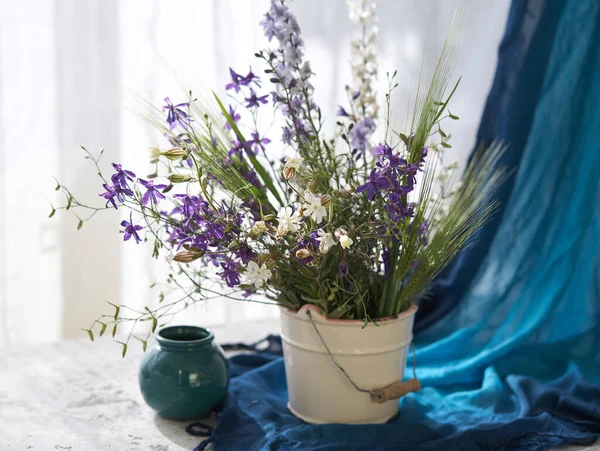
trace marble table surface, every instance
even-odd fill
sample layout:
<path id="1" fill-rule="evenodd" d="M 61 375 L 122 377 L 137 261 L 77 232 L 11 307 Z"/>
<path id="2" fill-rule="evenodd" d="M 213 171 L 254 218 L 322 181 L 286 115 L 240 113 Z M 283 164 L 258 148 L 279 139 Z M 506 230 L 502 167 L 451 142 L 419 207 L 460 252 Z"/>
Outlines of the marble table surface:
<path id="1" fill-rule="evenodd" d="M 118 344 L 102 339 L 93 343 L 82 339 L 43 345 L 15 346 L 0 349 L 0 450 L 26 450 L 49 451 L 61 450 L 82 451 L 168 451 L 191 450 L 201 442 L 202 438 L 188 435 L 185 431 L 188 422 L 183 423 L 164 420 L 153 413 L 144 403 L 137 385 L 137 373 L 142 351 L 134 345 L 125 359 L 121 359 Z M 257 326 L 256 330 L 225 334 L 215 330 L 216 337 L 227 337 L 220 342 L 244 341 L 241 332 L 248 342 L 259 339 L 272 332 L 277 326 L 271 323 Z M 585 447 L 568 447 L 563 450 L 581 450 Z M 600 443 L 586 450 L 600 450 Z M 214 425 L 214 417 L 203 421 Z"/>

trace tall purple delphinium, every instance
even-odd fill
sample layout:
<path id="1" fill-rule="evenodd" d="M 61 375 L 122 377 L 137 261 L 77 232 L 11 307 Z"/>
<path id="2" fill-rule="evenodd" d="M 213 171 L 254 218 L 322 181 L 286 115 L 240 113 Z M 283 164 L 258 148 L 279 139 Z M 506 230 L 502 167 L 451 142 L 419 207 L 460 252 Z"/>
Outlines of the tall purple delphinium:
<path id="1" fill-rule="evenodd" d="M 275 84 L 275 90 L 273 94 L 274 104 L 280 107 L 282 113 L 288 120 L 288 124 L 283 127 L 282 138 L 283 143 L 289 143 L 294 135 L 301 142 L 308 142 L 314 137 L 315 131 L 311 121 L 310 111 L 319 110 L 312 98 L 314 89 L 309 80 L 312 73 L 309 62 L 303 62 L 304 50 L 304 43 L 300 35 L 301 31 L 296 18 L 281 0 L 272 0 L 270 9 L 261 23 L 265 33 L 270 42 L 274 38 L 278 41 L 279 45 L 278 49 L 269 53 L 269 62 L 274 71 L 272 80 Z"/>

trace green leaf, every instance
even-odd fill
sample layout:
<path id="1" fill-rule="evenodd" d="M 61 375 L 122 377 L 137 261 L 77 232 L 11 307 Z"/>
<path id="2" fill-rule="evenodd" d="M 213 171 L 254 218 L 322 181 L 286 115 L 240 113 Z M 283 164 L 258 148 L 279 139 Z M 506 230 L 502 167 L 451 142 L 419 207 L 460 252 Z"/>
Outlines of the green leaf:
<path id="1" fill-rule="evenodd" d="M 100 333 L 99 331 L 99 336 L 103 336 L 103 334 L 104 334 L 107 327 L 107 324 L 105 323 L 100 322 L 101 326 Z"/>
<path id="2" fill-rule="evenodd" d="M 124 358 L 127 352 L 128 345 L 127 344 L 122 342 L 118 341 L 116 342 L 122 345 L 122 357 Z"/>
<path id="3" fill-rule="evenodd" d="M 261 178 L 267 188 L 279 202 L 281 205 L 285 205 L 271 178 L 268 173 L 258 160 L 255 155 L 251 154 L 248 157 L 254 168 Z M 213 91 L 213 94 L 222 112 L 226 118 L 233 131 L 234 131 L 241 143 L 246 141 L 233 119 L 226 109 L 217 95 Z"/>
<path id="4" fill-rule="evenodd" d="M 67 197 L 67 201 L 66 210 L 69 210 L 71 206 L 72 202 L 72 198 L 69 194 Z"/>
<path id="5" fill-rule="evenodd" d="M 80 230 L 82 228 L 83 224 L 83 220 L 80 219 L 77 226 L 77 230 Z"/>
<path id="6" fill-rule="evenodd" d="M 147 348 L 147 341 L 140 338 L 136 336 L 133 337 L 142 343 L 142 347 L 144 353 L 145 352 Z"/>
<path id="7" fill-rule="evenodd" d="M 452 146 L 446 142 L 441 142 L 441 145 L 446 148 L 451 148 Z"/>
<path id="8" fill-rule="evenodd" d="M 116 320 L 118 319 L 120 311 L 120 307 L 117 305 L 113 303 L 107 301 L 107 303 L 115 308 L 115 312 L 113 316 L 113 319 Z"/>
<path id="9" fill-rule="evenodd" d="M 449 111 L 448 110 L 449 117 L 454 120 L 458 120 L 459 118 L 458 116 L 454 115 Z"/>
<path id="10" fill-rule="evenodd" d="M 447 138 L 447 134 L 444 132 L 442 131 L 444 130 L 439 129 L 438 131 L 441 137 L 442 136 L 443 138 Z"/>
<path id="11" fill-rule="evenodd" d="M 117 324 L 115 324 L 112 329 L 112 337 L 114 338 L 116 334 L 117 330 Z"/>
<path id="12" fill-rule="evenodd" d="M 80 329 L 83 331 L 87 332 L 87 333 L 89 337 L 92 342 L 94 341 L 94 337 L 93 332 L 89 329 Z"/>
<path id="13" fill-rule="evenodd" d="M 307 302 L 313 304 L 319 305 L 320 306 L 324 309 L 326 309 L 327 305 L 327 301 L 324 299 L 320 299 L 312 298 L 308 296 L 304 295 L 301 295 L 301 298 Z"/>
<path id="14" fill-rule="evenodd" d="M 52 206 L 52 210 L 48 217 L 51 218 L 55 215 L 56 211 L 57 210 L 53 207 Z"/>
<path id="15" fill-rule="evenodd" d="M 153 317 L 152 320 L 152 332 L 154 333 L 156 330 L 158 325 L 158 321 L 156 317 Z"/>
<path id="16" fill-rule="evenodd" d="M 460 76 L 450 94 L 443 105 L 438 112 L 438 113 L 434 120 L 434 124 L 439 119 L 449 103 L 449 102 L 456 91 L 462 78 Z M 451 118 L 456 119 L 458 119 L 458 117 L 452 117 L 452 116 L 449 111 L 449 113 Z"/>

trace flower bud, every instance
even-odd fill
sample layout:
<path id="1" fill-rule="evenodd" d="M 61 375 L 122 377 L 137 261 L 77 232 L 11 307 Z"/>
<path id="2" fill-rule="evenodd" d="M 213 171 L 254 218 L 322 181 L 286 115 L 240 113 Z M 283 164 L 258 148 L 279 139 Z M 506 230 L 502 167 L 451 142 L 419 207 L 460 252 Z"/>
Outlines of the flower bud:
<path id="1" fill-rule="evenodd" d="M 181 174 L 172 174 L 167 177 L 170 182 L 175 183 L 182 183 L 191 181 L 193 178 L 187 175 Z"/>
<path id="2" fill-rule="evenodd" d="M 282 173 L 283 171 L 283 178 L 287 181 L 291 180 L 295 175 L 296 173 L 296 169 L 292 167 L 284 167 Z"/>
<path id="3" fill-rule="evenodd" d="M 304 248 L 302 249 L 297 250 L 295 254 L 298 259 L 303 259 L 307 258 L 311 256 L 311 252 L 307 249 Z"/>
<path id="4" fill-rule="evenodd" d="M 323 206 L 327 206 L 331 201 L 333 196 L 326 194 L 321 197 L 321 205 Z"/>
<path id="5" fill-rule="evenodd" d="M 335 230 L 334 234 L 338 240 L 343 236 L 347 236 L 348 234 L 348 233 L 344 228 L 340 227 Z"/>
<path id="6" fill-rule="evenodd" d="M 180 159 L 186 156 L 187 152 L 180 148 L 173 148 L 166 151 L 160 154 L 166 157 L 170 160 L 175 161 Z"/>
<path id="7" fill-rule="evenodd" d="M 256 239 L 262 235 L 263 233 L 267 232 L 267 227 L 264 221 L 257 221 L 251 229 L 250 234 L 250 236 L 254 239 Z"/>
<path id="8" fill-rule="evenodd" d="M 346 190 L 334 190 L 333 193 L 334 196 L 340 198 L 345 198 L 347 199 L 352 198 L 352 193 Z"/>
<path id="9" fill-rule="evenodd" d="M 204 253 L 200 251 L 191 251 L 185 250 L 187 251 L 181 251 L 176 254 L 173 258 L 173 260 L 182 263 L 189 263 L 194 261 L 200 258 L 204 255 Z"/>

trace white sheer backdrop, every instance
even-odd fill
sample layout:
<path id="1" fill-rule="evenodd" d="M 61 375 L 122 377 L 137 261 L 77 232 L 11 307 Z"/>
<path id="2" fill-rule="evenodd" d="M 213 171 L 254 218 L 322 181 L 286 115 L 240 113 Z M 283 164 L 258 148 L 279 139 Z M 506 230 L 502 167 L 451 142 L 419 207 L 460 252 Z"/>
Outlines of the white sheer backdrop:
<path id="1" fill-rule="evenodd" d="M 267 0 L 0 0 L 0 100 L 2 108 L 0 129 L 0 345 L 74 337 L 98 315 L 108 311 L 104 301 L 140 306 L 154 304 L 156 294 L 148 289 L 149 283 L 160 278 L 165 263 L 151 261 L 149 247 L 120 242 L 118 212 L 99 215 L 76 232 L 76 218 L 62 213 L 49 220 L 50 202 L 58 203 L 52 178 L 53 174 L 83 200 L 99 203 L 100 185 L 89 162 L 82 157 L 81 144 L 94 151 L 105 147 L 105 165 L 118 160 L 139 174 L 147 172 L 147 147 L 161 144 L 156 135 L 135 113 L 130 100 L 135 93 L 160 103 L 167 94 L 177 101 L 181 86 L 176 73 L 196 92 L 203 87 L 223 89 L 230 66 L 242 71 L 254 62 L 254 52 L 266 44 L 257 23 L 268 6 Z M 482 107 L 494 73 L 497 48 L 505 23 L 509 0 L 380 0 L 377 5 L 380 18 L 379 58 L 382 71 L 398 69 L 400 86 L 395 95 L 396 123 L 405 124 L 408 94 L 415 86 L 423 54 L 436 55 L 454 10 L 459 6 L 468 11 L 463 50 L 456 73 L 464 78 L 451 110 L 462 118 L 451 126 L 454 148 L 448 158 L 462 162 L 472 147 Z M 295 0 L 292 5 L 300 21 L 315 73 L 316 99 L 330 118 L 343 98 L 343 85 L 349 81 L 347 44 L 353 32 L 343 0 Z M 181 315 L 177 321 L 216 325 L 255 321 L 278 316 L 274 307 L 213 301 Z M 380 77 L 382 93 L 385 76 Z"/>

